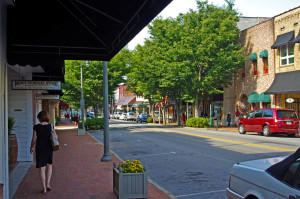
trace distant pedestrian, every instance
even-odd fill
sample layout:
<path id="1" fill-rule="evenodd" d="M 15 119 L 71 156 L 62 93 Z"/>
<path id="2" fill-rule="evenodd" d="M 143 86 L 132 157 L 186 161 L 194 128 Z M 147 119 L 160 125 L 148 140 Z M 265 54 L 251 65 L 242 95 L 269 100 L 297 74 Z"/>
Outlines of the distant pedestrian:
<path id="1" fill-rule="evenodd" d="M 227 115 L 227 120 L 228 126 L 229 128 L 231 121 L 231 113 L 229 111 Z"/>
<path id="2" fill-rule="evenodd" d="M 185 117 L 184 113 L 182 113 L 181 118 L 183 124 L 185 124 Z"/>
<path id="3" fill-rule="evenodd" d="M 42 111 L 37 115 L 37 119 L 38 118 L 40 123 L 34 126 L 33 131 L 33 135 L 31 143 L 30 152 L 31 154 L 35 153 L 36 157 L 36 168 L 39 168 L 39 173 L 42 186 L 43 187 L 41 193 L 44 194 L 52 189 L 50 185 L 51 178 L 52 174 L 52 161 L 53 153 L 52 144 L 50 138 L 52 131 L 57 138 L 57 136 L 53 128 L 52 124 L 49 123 L 49 116 L 47 112 L 46 111 Z"/>
<path id="4" fill-rule="evenodd" d="M 235 123 L 237 127 L 240 119 L 240 113 L 237 107 L 235 114 Z"/>

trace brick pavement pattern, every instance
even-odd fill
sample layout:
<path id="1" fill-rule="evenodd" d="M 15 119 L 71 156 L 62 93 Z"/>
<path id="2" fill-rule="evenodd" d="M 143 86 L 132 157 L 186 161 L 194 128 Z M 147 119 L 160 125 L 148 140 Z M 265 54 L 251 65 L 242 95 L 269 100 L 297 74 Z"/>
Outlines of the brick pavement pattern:
<path id="1" fill-rule="evenodd" d="M 77 128 L 70 129 L 72 123 L 62 120 L 60 125 L 56 130 L 59 137 L 60 145 L 60 150 L 55 152 L 53 156 L 53 173 L 51 182 L 52 190 L 45 194 L 41 194 L 42 187 L 39 178 L 39 170 L 35 168 L 35 162 L 30 168 L 20 184 L 16 193 L 13 199 L 38 199 L 43 198 L 52 199 L 117 199 L 113 191 L 113 162 L 101 162 L 100 160 L 103 154 L 103 146 L 89 135 L 81 136 L 77 136 Z M 170 197 L 149 182 L 148 185 L 148 199 L 166 199 Z M 111 154 L 114 162 L 120 163 L 120 162 L 115 155 Z"/>

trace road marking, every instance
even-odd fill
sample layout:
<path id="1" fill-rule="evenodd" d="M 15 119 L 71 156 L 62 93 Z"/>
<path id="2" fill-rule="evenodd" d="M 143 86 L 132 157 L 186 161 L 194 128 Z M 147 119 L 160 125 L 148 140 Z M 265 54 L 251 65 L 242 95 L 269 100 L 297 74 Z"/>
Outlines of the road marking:
<path id="1" fill-rule="evenodd" d="M 214 193 L 225 192 L 225 189 L 221 190 L 220 190 L 205 192 L 203 192 L 191 194 L 181 195 L 175 197 L 179 198 L 186 197 L 198 195 L 201 195 Z"/>
<path id="2" fill-rule="evenodd" d="M 156 131 L 160 131 L 164 132 L 180 134 L 185 135 L 202 138 L 214 140 L 218 141 L 231 143 L 243 145 L 255 147 L 269 149 L 278 151 L 289 152 L 295 152 L 296 150 L 282 148 L 269 146 L 265 145 L 249 143 L 247 142 L 243 142 L 226 139 L 212 137 L 206 136 L 197 135 L 188 133 L 178 132 L 170 131 L 161 129 L 151 128 L 146 128 Z"/>

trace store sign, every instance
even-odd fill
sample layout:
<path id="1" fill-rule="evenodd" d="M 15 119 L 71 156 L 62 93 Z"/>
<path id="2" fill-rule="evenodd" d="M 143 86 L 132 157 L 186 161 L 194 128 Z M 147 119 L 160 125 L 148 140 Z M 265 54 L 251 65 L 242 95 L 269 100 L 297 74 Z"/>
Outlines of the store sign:
<path id="1" fill-rule="evenodd" d="M 12 80 L 12 89 L 15 90 L 61 90 L 61 81 L 40 81 L 22 80 Z"/>
<path id="2" fill-rule="evenodd" d="M 293 103 L 294 101 L 294 99 L 292 98 L 287 98 L 286 101 L 288 103 Z"/>
<path id="3" fill-rule="evenodd" d="M 50 100 L 59 100 L 59 95 L 43 95 L 37 94 L 35 97 L 36 100 L 47 100 L 45 99 Z"/>

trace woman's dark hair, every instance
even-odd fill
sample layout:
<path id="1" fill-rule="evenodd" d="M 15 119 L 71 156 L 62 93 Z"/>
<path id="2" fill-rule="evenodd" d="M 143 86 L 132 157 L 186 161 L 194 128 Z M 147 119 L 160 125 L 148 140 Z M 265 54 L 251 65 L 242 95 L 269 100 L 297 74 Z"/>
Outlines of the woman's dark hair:
<path id="1" fill-rule="evenodd" d="M 49 118 L 49 113 L 48 115 L 47 111 L 42 111 L 38 113 L 37 117 L 39 120 L 39 122 L 48 122 L 48 124 L 50 119 Z"/>

